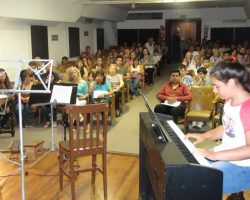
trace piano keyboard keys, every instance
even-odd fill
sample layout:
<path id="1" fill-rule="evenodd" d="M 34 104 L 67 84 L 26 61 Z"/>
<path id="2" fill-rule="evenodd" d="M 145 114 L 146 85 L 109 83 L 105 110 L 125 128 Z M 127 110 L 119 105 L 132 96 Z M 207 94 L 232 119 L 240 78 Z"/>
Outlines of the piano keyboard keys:
<path id="1" fill-rule="evenodd" d="M 211 167 L 211 166 L 207 159 L 202 156 L 203 155 L 197 154 L 193 154 L 194 149 L 195 151 L 195 146 L 188 140 L 185 139 L 185 136 L 178 126 L 171 120 L 170 120 L 163 123 L 168 132 L 173 140 L 179 148 L 185 155 L 188 160 L 193 160 L 193 157 L 196 159 L 196 160 L 197 161 L 192 163 L 197 163 L 197 162 L 201 165 L 209 167 Z M 180 144 L 180 140 L 183 143 L 183 144 Z M 190 152 L 193 155 L 193 156 L 190 156 Z M 184 146 L 182 145 L 184 144 Z"/>

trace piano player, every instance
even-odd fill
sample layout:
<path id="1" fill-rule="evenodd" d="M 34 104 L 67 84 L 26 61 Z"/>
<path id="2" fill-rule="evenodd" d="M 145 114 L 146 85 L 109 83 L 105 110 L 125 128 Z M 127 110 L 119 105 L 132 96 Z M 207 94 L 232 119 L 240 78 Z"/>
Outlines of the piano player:
<path id="1" fill-rule="evenodd" d="M 250 111 L 250 74 L 245 66 L 238 62 L 228 61 L 223 61 L 218 63 L 211 69 L 210 73 L 211 81 L 214 87 L 214 92 L 218 94 L 221 98 L 226 100 L 223 110 L 224 111 L 222 119 L 223 125 L 220 126 L 203 134 L 186 134 L 187 139 L 191 138 L 195 139 L 194 145 L 200 143 L 206 140 L 214 140 L 223 139 L 220 145 L 215 147 L 212 151 L 201 149 L 197 149 L 195 153 L 200 154 L 211 161 L 211 165 L 223 172 L 223 193 L 233 193 L 227 197 L 227 200 L 244 200 L 243 191 L 250 189 Z"/>

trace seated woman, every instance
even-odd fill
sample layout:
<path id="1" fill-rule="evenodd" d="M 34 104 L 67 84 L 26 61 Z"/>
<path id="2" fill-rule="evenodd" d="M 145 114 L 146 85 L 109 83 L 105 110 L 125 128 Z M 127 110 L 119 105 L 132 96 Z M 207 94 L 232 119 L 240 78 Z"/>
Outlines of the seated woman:
<path id="1" fill-rule="evenodd" d="M 109 80 L 111 84 L 112 90 L 114 91 L 115 99 L 115 103 L 116 117 L 119 117 L 120 115 L 120 105 L 122 93 L 121 92 L 121 88 L 124 86 L 123 77 L 121 74 L 117 74 L 116 71 L 116 65 L 114 64 L 110 64 L 109 69 L 109 74 L 107 76 L 107 80 Z"/>
<path id="2" fill-rule="evenodd" d="M 76 84 L 77 84 L 77 95 L 79 102 L 79 104 L 86 104 L 87 101 L 89 96 L 88 89 L 88 85 L 86 81 L 82 79 L 80 72 L 76 67 L 70 67 L 67 71 L 67 78 L 65 82 L 70 82 Z"/>
<path id="3" fill-rule="evenodd" d="M 83 66 L 83 61 L 82 60 L 78 60 L 77 62 L 76 60 L 76 66 L 79 71 L 81 76 L 83 79 L 84 80 L 86 81 L 88 76 L 88 70 L 86 66 L 84 64 Z"/>
<path id="4" fill-rule="evenodd" d="M 144 73 L 143 66 L 141 65 L 139 65 L 139 60 L 136 58 L 133 59 L 133 64 L 131 65 L 129 69 L 130 75 L 130 86 L 131 94 L 131 98 L 134 99 L 136 91 L 136 90 L 138 87 L 139 82 L 142 80 Z"/>
<path id="5" fill-rule="evenodd" d="M 13 88 L 13 87 L 5 70 L 1 68 L 0 69 L 0 90 L 5 89 L 9 89 Z M 0 120 L 0 124 L 1 128 L 6 129 L 10 129 L 10 127 L 8 125 L 8 121 L 11 115 L 11 111 L 10 102 L 12 101 L 8 101 L 8 102 L 7 106 L 5 110 L 5 114 L 1 116 Z M 1 92 L 0 94 L 1 94 L 5 95 Z M 0 105 L 1 107 L 5 105 L 1 105 Z M 5 100 L 4 103 L 5 104 Z M 7 99 L 7 96 L 6 97 Z"/>
<path id="6" fill-rule="evenodd" d="M 90 84 L 89 92 L 91 95 L 93 99 L 94 91 L 103 91 L 101 92 L 103 93 L 96 97 L 99 98 L 108 97 L 113 94 L 113 92 L 110 81 L 106 79 L 106 77 L 103 70 L 100 70 L 96 72 L 96 77 L 94 81 Z"/>
<path id="7" fill-rule="evenodd" d="M 154 63 L 153 58 L 152 54 L 151 56 L 147 48 L 143 48 L 143 56 L 141 60 L 141 64 L 143 64 L 145 73 L 145 83 L 151 86 L 153 85 L 154 68 Z"/>
<path id="8" fill-rule="evenodd" d="M 27 102 L 29 102 L 30 94 L 28 93 L 22 93 L 21 95 L 21 99 L 22 117 L 22 124 L 24 128 L 28 128 L 28 125 L 31 124 L 32 112 L 31 105 Z M 33 72 L 32 74 L 29 70 L 25 70 L 23 74 L 23 77 L 20 78 L 23 79 L 22 85 L 21 89 L 24 90 L 31 90 L 32 84 L 33 86 L 33 77 L 34 79 Z M 19 104 L 17 104 L 15 109 L 15 113 L 17 121 L 17 124 L 19 124 Z"/>
<path id="9" fill-rule="evenodd" d="M 94 73 L 96 73 L 98 70 L 103 69 L 105 72 L 106 68 L 106 67 L 103 63 L 102 57 L 97 57 L 96 62 L 92 67 L 90 71 Z"/>
<path id="10" fill-rule="evenodd" d="M 70 82 L 76 84 L 77 84 L 77 99 L 76 104 L 79 105 L 86 105 L 87 101 L 88 103 L 89 94 L 88 89 L 88 85 L 86 81 L 82 79 L 80 72 L 76 67 L 69 67 L 67 71 L 67 80 L 66 78 L 65 82 Z M 84 120 L 83 119 L 83 116 L 79 116 L 81 117 L 80 121 Z M 87 126 L 87 132 L 89 128 Z M 88 118 L 87 120 L 89 120 Z"/>

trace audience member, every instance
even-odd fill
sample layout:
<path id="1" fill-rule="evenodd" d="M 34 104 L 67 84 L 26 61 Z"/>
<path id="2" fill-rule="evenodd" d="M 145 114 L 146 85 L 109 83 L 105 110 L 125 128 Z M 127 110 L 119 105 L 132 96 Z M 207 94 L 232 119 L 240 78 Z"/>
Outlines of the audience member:
<path id="1" fill-rule="evenodd" d="M 153 56 L 149 54 L 149 52 L 147 48 L 143 48 L 143 56 L 141 60 L 141 65 L 142 63 L 144 67 L 145 77 L 145 83 L 151 86 L 153 85 L 154 66 Z"/>
<path id="2" fill-rule="evenodd" d="M 29 126 L 32 122 L 32 109 L 30 103 L 29 105 L 29 100 L 30 94 L 28 93 L 21 93 L 21 98 L 22 124 L 23 128 L 28 128 Z M 23 74 L 22 83 L 21 90 L 31 90 L 31 88 L 33 84 L 33 79 L 34 77 L 32 73 L 28 70 L 26 70 Z M 17 124 L 19 125 L 19 103 L 16 104 L 15 112 Z"/>
<path id="3" fill-rule="evenodd" d="M 130 94 L 132 99 L 134 99 L 136 94 L 136 90 L 138 87 L 139 82 L 142 81 L 144 73 L 143 66 L 139 64 L 139 60 L 136 58 L 134 58 L 133 63 L 133 65 L 131 65 L 129 70 L 130 72 L 130 89 L 131 93 Z"/>
<path id="4" fill-rule="evenodd" d="M 115 97 L 115 103 L 116 117 L 119 117 L 120 115 L 120 114 L 121 104 L 120 106 L 121 98 L 122 94 L 121 89 L 124 85 L 123 77 L 122 75 L 117 73 L 116 70 L 116 66 L 115 64 L 111 64 L 109 67 L 109 74 L 107 76 L 107 81 L 108 79 L 111 84 L 111 87 L 114 93 Z"/>
<path id="5" fill-rule="evenodd" d="M 187 85 L 181 83 L 180 71 L 179 70 L 175 70 L 170 72 L 170 81 L 165 83 L 164 84 L 159 91 L 156 96 L 157 98 L 161 103 L 155 106 L 154 112 L 168 115 L 173 116 L 173 119 L 175 123 L 179 123 L 178 122 L 179 117 L 184 115 L 187 104 L 188 101 L 192 100 L 192 97 L 191 92 Z"/>

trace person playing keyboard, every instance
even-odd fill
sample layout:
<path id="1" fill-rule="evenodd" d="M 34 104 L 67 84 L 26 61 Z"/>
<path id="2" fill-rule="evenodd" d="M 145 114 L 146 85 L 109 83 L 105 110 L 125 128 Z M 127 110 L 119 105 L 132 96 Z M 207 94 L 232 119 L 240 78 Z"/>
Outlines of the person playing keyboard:
<path id="1" fill-rule="evenodd" d="M 223 125 L 217 127 L 203 134 L 190 133 L 186 135 L 185 139 L 195 139 L 194 144 L 200 143 L 206 140 L 215 140 L 222 139 L 221 145 L 215 146 L 213 150 L 197 149 L 195 150 L 194 154 L 200 154 L 209 160 L 211 160 L 211 166 L 218 169 L 223 172 L 223 193 L 233 193 L 227 197 L 227 200 L 244 200 L 243 192 L 242 191 L 250 189 L 250 111 L 250 74 L 247 68 L 241 63 L 233 61 L 223 61 L 218 63 L 211 69 L 210 74 L 212 84 L 214 87 L 214 92 L 219 95 L 223 99 L 225 99 L 225 104 L 223 110 L 223 118 L 222 116 Z"/>

